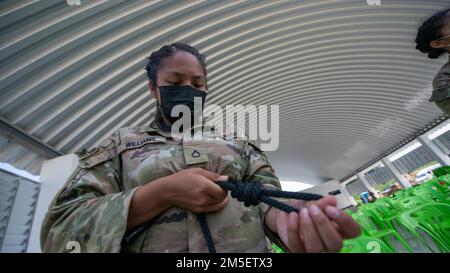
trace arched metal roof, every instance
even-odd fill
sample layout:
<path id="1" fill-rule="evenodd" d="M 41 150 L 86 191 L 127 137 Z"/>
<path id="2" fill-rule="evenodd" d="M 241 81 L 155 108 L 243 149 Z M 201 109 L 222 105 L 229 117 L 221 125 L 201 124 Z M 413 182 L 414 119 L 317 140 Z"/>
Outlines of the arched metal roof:
<path id="1" fill-rule="evenodd" d="M 217 104 L 280 104 L 280 148 L 267 154 L 281 179 L 318 183 L 331 177 L 338 179 L 345 177 L 442 115 L 441 111 L 427 100 L 431 93 L 431 79 L 446 60 L 430 60 L 415 50 L 414 38 L 418 27 L 425 18 L 449 5 L 448 1 L 398 0 L 382 0 L 380 5 L 371 6 L 365 0 L 255 1 L 81 1 L 81 5 L 67 5 L 76 1 L 10 1 L 0 2 L 0 115 L 3 128 L 11 128 L 32 139 L 40 148 L 31 152 L 33 144 L 17 144 L 9 140 L 6 133 L 0 140 L 0 161 L 7 162 L 36 174 L 45 158 L 91 147 L 120 127 L 150 123 L 155 104 L 146 87 L 145 63 L 147 55 L 164 44 L 180 41 L 193 45 L 207 56 L 210 92 L 207 102 Z"/>

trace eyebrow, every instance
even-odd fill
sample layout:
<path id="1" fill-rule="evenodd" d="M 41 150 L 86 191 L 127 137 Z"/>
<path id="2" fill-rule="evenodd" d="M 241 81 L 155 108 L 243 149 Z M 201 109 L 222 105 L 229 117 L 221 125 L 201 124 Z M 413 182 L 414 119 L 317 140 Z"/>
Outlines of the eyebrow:
<path id="1" fill-rule="evenodd" d="M 176 71 L 168 71 L 167 70 L 166 75 L 174 75 L 180 77 L 180 76 L 184 76 L 185 75 Z M 195 76 L 192 77 L 196 79 L 200 79 L 204 80 L 206 78 L 202 75 L 197 75 Z"/>

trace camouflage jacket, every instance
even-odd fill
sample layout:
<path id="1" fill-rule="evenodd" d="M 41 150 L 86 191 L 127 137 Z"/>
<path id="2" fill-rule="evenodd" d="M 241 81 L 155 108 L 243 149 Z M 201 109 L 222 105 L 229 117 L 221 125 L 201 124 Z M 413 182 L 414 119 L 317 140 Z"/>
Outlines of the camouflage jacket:
<path id="1" fill-rule="evenodd" d="M 433 81 L 433 89 L 438 89 L 445 86 L 446 87 L 450 85 L 450 54 L 449 56 L 449 60 L 440 70 L 434 78 Z"/>
<path id="2" fill-rule="evenodd" d="M 41 245 L 44 252 L 70 252 L 73 241 L 80 246 L 82 252 L 207 252 L 208 250 L 195 214 L 177 207 L 173 207 L 163 213 L 151 228 L 147 230 L 125 249 L 121 249 L 121 242 L 126 231 L 127 216 L 132 196 L 138 187 L 162 177 L 170 175 L 187 168 L 198 167 L 227 176 L 232 180 L 259 181 L 266 187 L 281 189 L 279 181 L 262 151 L 250 141 L 234 137 L 219 136 L 212 132 L 201 141 L 175 137 L 153 126 L 143 127 L 121 128 L 97 147 L 80 158 L 79 165 L 53 200 L 45 217 L 41 232 Z M 263 222 L 268 206 L 263 203 L 254 207 L 248 207 L 230 196 L 230 201 L 222 211 L 207 214 L 207 220 L 217 252 L 268 252 L 266 237 L 278 242 L 277 236 L 269 231 Z"/>
<path id="3" fill-rule="evenodd" d="M 433 92 L 430 101 L 434 102 L 438 102 L 447 98 L 450 97 L 450 55 L 449 57 L 449 61 L 442 67 L 434 78 L 433 81 Z"/>

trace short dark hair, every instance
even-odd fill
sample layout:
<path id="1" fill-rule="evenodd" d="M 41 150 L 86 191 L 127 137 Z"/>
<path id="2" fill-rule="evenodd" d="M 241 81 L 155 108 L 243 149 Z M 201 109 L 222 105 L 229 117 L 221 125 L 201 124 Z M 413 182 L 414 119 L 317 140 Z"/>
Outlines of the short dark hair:
<path id="1" fill-rule="evenodd" d="M 441 32 L 441 28 L 443 27 L 448 12 L 450 12 L 450 9 L 446 9 L 435 14 L 425 21 L 419 29 L 415 40 L 416 44 L 416 48 L 423 53 L 428 54 L 428 57 L 432 59 L 436 59 L 445 53 L 447 51 L 444 49 L 436 49 L 431 47 L 429 43 L 444 36 Z"/>
<path id="2" fill-rule="evenodd" d="M 170 45 L 165 45 L 159 49 L 151 53 L 151 54 L 148 58 L 148 62 L 146 67 L 147 73 L 148 78 L 153 85 L 157 85 L 157 74 L 161 64 L 165 58 L 169 57 L 174 55 L 178 50 L 187 52 L 195 56 L 198 60 L 202 66 L 205 77 L 206 82 L 206 63 L 204 55 L 200 54 L 198 50 L 191 46 L 186 44 L 177 42 Z"/>

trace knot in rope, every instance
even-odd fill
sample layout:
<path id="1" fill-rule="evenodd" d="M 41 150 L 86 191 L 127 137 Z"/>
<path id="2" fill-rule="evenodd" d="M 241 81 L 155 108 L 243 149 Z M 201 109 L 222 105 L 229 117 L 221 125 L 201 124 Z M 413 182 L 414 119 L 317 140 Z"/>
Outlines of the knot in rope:
<path id="1" fill-rule="evenodd" d="M 276 190 L 265 189 L 261 183 L 256 181 L 249 181 L 245 182 L 241 181 L 229 181 L 225 182 L 216 182 L 224 190 L 230 191 L 231 196 L 244 203 L 245 206 L 256 206 L 262 202 L 286 212 L 298 212 L 298 208 L 294 207 L 271 198 L 269 197 L 276 197 L 297 199 L 306 200 L 317 200 L 323 197 L 316 194 L 296 192 L 291 192 Z M 211 253 L 215 253 L 216 251 L 213 239 L 206 220 L 205 214 L 197 214 L 199 224 L 201 229 L 209 251 Z"/>
<path id="2" fill-rule="evenodd" d="M 225 190 L 230 191 L 232 197 L 244 203 L 244 205 L 248 207 L 251 206 L 255 206 L 261 203 L 261 199 L 263 188 L 261 183 L 252 181 L 248 182 L 236 181 L 232 181 L 228 182 L 217 182 L 218 185 Z"/>
<path id="3" fill-rule="evenodd" d="M 244 203 L 246 207 L 259 205 L 262 202 L 286 212 L 298 212 L 298 208 L 289 205 L 269 197 L 274 197 L 305 200 L 317 200 L 323 197 L 317 194 L 297 192 L 291 192 L 269 189 L 264 188 L 260 182 L 254 181 L 229 181 L 225 182 L 221 181 L 216 183 L 226 191 L 230 191 L 231 196 Z M 214 253 L 216 252 L 213 239 L 206 220 L 206 215 L 202 213 L 198 213 L 197 216 L 199 224 L 208 248 L 209 252 Z M 122 246 L 126 246 L 128 244 L 153 225 L 153 223 L 160 217 L 154 217 L 127 235 L 122 242 Z"/>

